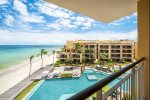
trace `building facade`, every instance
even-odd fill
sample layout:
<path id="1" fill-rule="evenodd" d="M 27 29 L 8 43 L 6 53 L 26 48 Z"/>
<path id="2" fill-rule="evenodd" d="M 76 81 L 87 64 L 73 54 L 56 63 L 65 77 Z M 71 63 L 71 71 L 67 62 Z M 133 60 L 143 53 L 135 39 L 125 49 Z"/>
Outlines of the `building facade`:
<path id="1" fill-rule="evenodd" d="M 136 43 L 134 41 L 128 40 L 114 40 L 116 41 L 110 40 L 88 40 L 90 41 L 84 40 L 76 40 L 74 41 L 67 41 L 65 45 L 61 50 L 60 55 L 60 60 L 64 62 L 70 60 L 77 63 L 88 62 L 96 62 L 98 60 L 106 60 L 110 59 L 114 61 L 118 61 L 122 60 L 126 61 L 131 62 L 136 58 Z M 105 57 L 102 56 L 105 55 Z"/>

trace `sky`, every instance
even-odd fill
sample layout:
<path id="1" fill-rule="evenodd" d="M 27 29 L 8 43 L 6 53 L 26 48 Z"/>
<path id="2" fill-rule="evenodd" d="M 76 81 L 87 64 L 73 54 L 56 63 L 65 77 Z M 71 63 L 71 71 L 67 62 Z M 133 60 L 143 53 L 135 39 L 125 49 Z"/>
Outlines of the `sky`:
<path id="1" fill-rule="evenodd" d="M 90 18 L 86 16 L 79 14 L 57 6 L 46 2 L 43 0 L 0 0 L 0 45 L 15 45 L 30 44 L 37 45 L 41 44 L 46 45 L 56 44 L 60 45 L 64 44 L 66 40 L 78 40 L 82 39 L 87 40 L 110 40 L 129 39 L 136 40 L 137 38 L 137 13 L 135 12 L 129 15 L 107 24 Z"/>

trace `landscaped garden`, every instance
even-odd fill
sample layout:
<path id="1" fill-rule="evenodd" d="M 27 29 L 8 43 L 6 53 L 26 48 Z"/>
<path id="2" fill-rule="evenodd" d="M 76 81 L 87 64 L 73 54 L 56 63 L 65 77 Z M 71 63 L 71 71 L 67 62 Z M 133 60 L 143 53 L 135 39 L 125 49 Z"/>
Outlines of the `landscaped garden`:
<path id="1" fill-rule="evenodd" d="M 35 81 L 33 82 L 24 90 L 17 96 L 16 95 L 15 100 L 21 100 L 33 89 L 35 85 L 38 85 L 36 84 L 40 81 Z"/>

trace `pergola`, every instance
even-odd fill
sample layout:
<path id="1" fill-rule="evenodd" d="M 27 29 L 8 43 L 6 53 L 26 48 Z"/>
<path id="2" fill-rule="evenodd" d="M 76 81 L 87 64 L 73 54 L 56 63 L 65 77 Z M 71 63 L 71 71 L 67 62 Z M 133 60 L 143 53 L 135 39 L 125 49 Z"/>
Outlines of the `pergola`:
<path id="1" fill-rule="evenodd" d="M 150 98 L 150 59 L 149 60 L 150 55 L 149 50 L 150 52 L 150 32 L 149 27 L 150 29 L 149 22 L 150 21 L 149 18 L 150 18 L 149 11 L 150 8 L 149 7 L 150 3 L 149 0 L 45 0 L 48 2 L 59 6 L 81 14 L 97 20 L 102 22 L 107 23 L 111 22 L 124 16 L 126 16 L 134 12 L 137 12 L 138 20 L 138 58 L 145 57 L 146 59 L 144 63 L 144 86 L 145 88 L 144 93 L 140 93 L 140 94 L 144 94 L 144 98 L 145 100 L 149 100 Z M 141 92 L 140 90 L 139 92 Z"/>

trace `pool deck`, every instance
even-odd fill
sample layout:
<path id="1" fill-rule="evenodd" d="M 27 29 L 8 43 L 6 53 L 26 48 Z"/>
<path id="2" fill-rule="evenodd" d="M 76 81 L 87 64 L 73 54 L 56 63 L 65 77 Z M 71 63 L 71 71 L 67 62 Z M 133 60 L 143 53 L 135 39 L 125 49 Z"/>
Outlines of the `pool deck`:
<path id="1" fill-rule="evenodd" d="M 20 93 L 33 82 L 34 79 L 41 79 L 42 77 L 42 72 L 45 71 L 51 70 L 52 67 L 49 66 L 45 67 L 42 69 L 40 69 L 35 72 L 31 75 L 29 75 L 31 76 L 24 79 L 20 82 L 8 90 L 2 94 L 0 96 L 0 100 L 12 100 Z"/>

